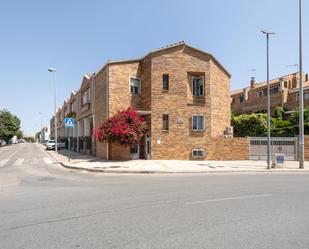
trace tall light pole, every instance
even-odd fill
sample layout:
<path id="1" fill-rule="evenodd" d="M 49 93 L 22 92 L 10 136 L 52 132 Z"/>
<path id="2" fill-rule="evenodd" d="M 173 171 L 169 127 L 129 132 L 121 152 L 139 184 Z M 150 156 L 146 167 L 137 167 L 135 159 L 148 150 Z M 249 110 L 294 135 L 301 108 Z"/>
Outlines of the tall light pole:
<path id="1" fill-rule="evenodd" d="M 41 144 L 43 140 L 43 133 L 42 120 L 42 114 L 40 111 L 39 113 L 41 124 Z M 45 137 L 45 136 L 44 135 L 44 137 Z"/>
<path id="2" fill-rule="evenodd" d="M 270 94 L 269 75 L 269 35 L 276 34 L 273 32 L 271 32 L 263 30 L 262 33 L 266 35 L 267 49 L 267 169 L 270 169 L 271 167 L 271 146 L 270 141 L 271 143 L 270 134 Z"/>
<path id="3" fill-rule="evenodd" d="M 303 93 L 303 85 L 302 64 L 302 0 L 299 0 L 299 168 L 302 169 L 304 168 L 304 112 Z"/>
<path id="4" fill-rule="evenodd" d="M 53 76 L 54 95 L 54 107 L 55 111 L 54 118 L 55 136 L 55 151 L 57 154 L 58 150 L 57 135 L 58 135 L 57 132 L 57 118 L 56 113 L 57 115 L 56 99 L 56 88 L 55 75 L 56 69 L 52 68 L 48 68 L 48 71 L 52 73 L 54 73 Z"/>

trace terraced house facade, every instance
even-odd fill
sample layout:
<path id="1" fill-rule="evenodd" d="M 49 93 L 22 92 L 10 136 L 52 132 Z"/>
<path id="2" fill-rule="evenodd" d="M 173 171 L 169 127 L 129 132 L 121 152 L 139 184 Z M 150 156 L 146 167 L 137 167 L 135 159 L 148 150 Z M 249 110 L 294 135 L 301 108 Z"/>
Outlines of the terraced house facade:
<path id="1" fill-rule="evenodd" d="M 241 89 L 236 90 L 231 92 L 231 101 L 232 99 L 231 107 L 233 111 L 237 114 L 245 114 L 260 112 L 267 112 L 267 82 L 257 83 L 253 77 L 249 86 Z M 294 111 L 298 108 L 299 104 L 298 100 L 299 92 L 299 73 L 294 73 L 287 75 L 270 80 L 271 110 L 274 111 L 276 107 L 281 107 L 288 111 Z M 303 73 L 304 84 L 304 105 L 309 108 L 309 87 L 308 74 Z"/>
<path id="2" fill-rule="evenodd" d="M 76 122 L 76 127 L 71 135 L 73 140 L 73 150 L 94 155 L 110 160 L 147 159 L 213 159 L 218 153 L 218 143 L 230 128 L 230 74 L 212 55 L 181 42 L 151 52 L 139 59 L 120 61 L 108 61 L 97 73 L 90 75 L 85 75 L 80 90 L 72 93 L 70 97 L 59 111 L 60 119 L 67 115 L 74 115 Z M 105 120 L 114 115 L 119 111 L 126 109 L 130 106 L 134 107 L 140 116 L 144 117 L 147 123 L 146 133 L 139 144 L 129 147 L 125 147 L 115 143 L 100 143 L 91 136 L 92 127 L 97 127 Z M 66 137 L 70 134 L 60 133 Z M 230 143 L 236 142 L 231 138 Z M 224 153 L 224 149 L 219 154 Z"/>

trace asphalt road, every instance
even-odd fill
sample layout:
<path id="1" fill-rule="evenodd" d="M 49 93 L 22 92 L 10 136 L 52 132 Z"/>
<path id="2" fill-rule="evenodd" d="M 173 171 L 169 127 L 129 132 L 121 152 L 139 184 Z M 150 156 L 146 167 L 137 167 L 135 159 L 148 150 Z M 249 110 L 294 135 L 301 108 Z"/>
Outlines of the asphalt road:
<path id="1" fill-rule="evenodd" d="M 45 249 L 54 248 L 110 248 L 128 249 L 143 248 L 147 249 L 158 248 L 174 249 L 179 248 L 213 248 L 217 249 L 224 248 L 276 248 L 285 249 L 309 248 L 309 174 L 295 173 L 245 173 L 150 175 L 115 175 L 90 173 L 66 170 L 52 161 L 38 144 L 21 144 L 0 149 L 0 249 L 31 248 Z"/>

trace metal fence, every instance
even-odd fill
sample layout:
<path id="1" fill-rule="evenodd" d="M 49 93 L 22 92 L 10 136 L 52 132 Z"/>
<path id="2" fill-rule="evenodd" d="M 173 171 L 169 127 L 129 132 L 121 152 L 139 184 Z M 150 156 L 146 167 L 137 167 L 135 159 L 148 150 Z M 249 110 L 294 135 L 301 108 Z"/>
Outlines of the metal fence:
<path id="1" fill-rule="evenodd" d="M 297 137 L 272 137 L 271 140 L 271 154 L 276 153 L 283 153 L 285 156 L 285 160 L 291 160 L 289 161 L 297 160 Z M 249 159 L 252 160 L 267 160 L 267 137 L 252 137 L 250 138 Z"/>

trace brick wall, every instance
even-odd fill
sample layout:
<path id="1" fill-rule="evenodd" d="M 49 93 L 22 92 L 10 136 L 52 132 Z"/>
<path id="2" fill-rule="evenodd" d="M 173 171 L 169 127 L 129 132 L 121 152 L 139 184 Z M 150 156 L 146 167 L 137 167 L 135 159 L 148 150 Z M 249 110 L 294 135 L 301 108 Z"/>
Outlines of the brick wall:
<path id="1" fill-rule="evenodd" d="M 207 160 L 249 160 L 249 146 L 250 142 L 249 138 L 213 138 L 207 142 L 210 144 L 207 146 L 206 157 Z"/>
<path id="2" fill-rule="evenodd" d="M 151 138 L 152 148 L 151 155 L 152 159 L 191 159 L 192 149 L 206 149 L 207 145 L 207 138 L 219 136 L 223 134 L 224 129 L 230 125 L 230 105 L 229 78 L 218 65 L 213 62 L 210 56 L 195 50 L 188 48 L 180 48 L 178 47 L 153 55 L 152 64 L 152 87 L 151 108 L 152 112 L 151 125 Z M 204 96 L 197 97 L 192 96 L 191 82 L 192 76 L 204 76 L 205 92 Z M 192 131 L 192 114 L 201 114 L 205 115 L 205 122 L 206 130 L 197 132 Z M 169 74 L 169 92 L 162 91 L 162 74 Z M 169 114 L 169 131 L 162 131 L 162 114 Z M 178 122 L 178 118 L 182 118 L 183 123 Z"/>
<path id="3" fill-rule="evenodd" d="M 94 81 L 95 87 L 95 102 L 96 100 L 95 109 L 95 127 L 99 127 L 99 126 L 102 122 L 108 118 L 108 105 L 107 101 L 108 91 L 108 66 L 106 66 L 101 70 L 99 71 L 95 77 L 95 83 Z M 107 143 L 101 143 L 96 140 L 95 148 L 95 152 L 96 156 L 98 156 L 104 159 L 107 159 L 107 150 L 108 146 Z"/>

